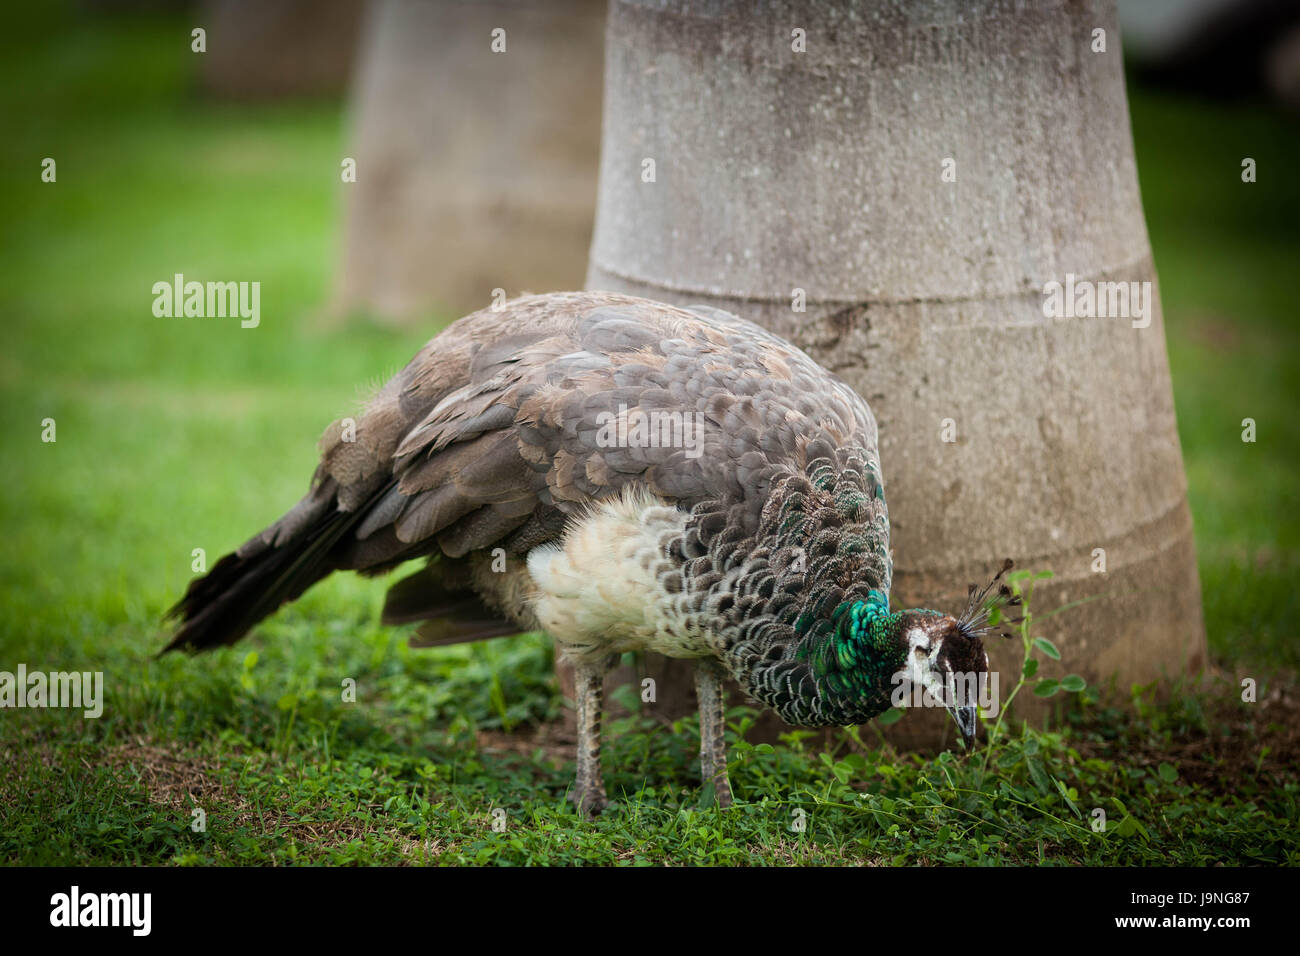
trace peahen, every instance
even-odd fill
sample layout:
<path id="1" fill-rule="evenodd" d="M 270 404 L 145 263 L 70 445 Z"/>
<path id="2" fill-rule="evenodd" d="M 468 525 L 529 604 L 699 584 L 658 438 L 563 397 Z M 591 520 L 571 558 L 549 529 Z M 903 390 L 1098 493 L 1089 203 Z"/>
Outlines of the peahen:
<path id="1" fill-rule="evenodd" d="M 306 496 L 285 515 L 193 582 L 170 613 L 182 622 L 168 648 L 204 649 L 235 642 L 262 619 L 336 569 L 379 575 L 413 558 L 429 558 L 424 567 L 390 588 L 384 610 L 385 623 L 421 622 L 411 644 L 430 647 L 544 629 L 575 664 L 578 731 L 576 783 L 570 795 L 585 814 L 607 802 L 599 764 L 602 679 L 619 653 L 642 650 L 695 661 L 703 773 L 723 807 L 731 802 L 723 739 L 723 675 L 795 726 L 862 724 L 889 708 L 900 674 L 939 697 L 955 676 L 988 670 L 982 639 L 992 628 L 991 611 L 1015 601 L 1005 586 L 971 591 L 968 609 L 956 617 L 929 610 L 891 610 L 889 526 L 872 412 L 855 392 L 797 348 L 748 321 L 706 306 L 684 309 L 627 296 L 594 292 L 527 296 L 463 318 L 435 337 L 371 400 L 361 416 L 331 424 L 321 439 L 322 457 Z M 967 741 L 975 733 L 975 705 L 944 700 Z"/>

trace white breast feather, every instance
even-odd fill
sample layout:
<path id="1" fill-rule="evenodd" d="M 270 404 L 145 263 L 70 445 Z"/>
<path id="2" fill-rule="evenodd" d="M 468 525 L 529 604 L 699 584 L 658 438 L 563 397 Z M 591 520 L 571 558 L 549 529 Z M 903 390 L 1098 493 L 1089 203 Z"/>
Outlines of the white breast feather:
<path id="1" fill-rule="evenodd" d="M 680 532 L 688 516 L 641 489 L 595 505 L 585 517 L 576 520 L 561 543 L 540 546 L 528 554 L 527 565 L 536 590 L 532 608 L 540 624 L 570 656 L 582 658 L 647 649 L 673 657 L 698 657 L 709 653 L 694 616 L 684 611 L 681 595 L 668 593 L 659 583 L 659 574 L 667 568 L 660 543 Z"/>

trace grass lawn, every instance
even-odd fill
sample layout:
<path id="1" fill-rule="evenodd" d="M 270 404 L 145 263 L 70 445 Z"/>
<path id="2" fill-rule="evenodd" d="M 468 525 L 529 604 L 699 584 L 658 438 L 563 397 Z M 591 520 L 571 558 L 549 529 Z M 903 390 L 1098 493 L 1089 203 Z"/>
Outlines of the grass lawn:
<path id="1" fill-rule="evenodd" d="M 443 320 L 406 332 L 321 322 L 339 237 L 343 132 L 337 103 L 230 108 L 194 95 L 188 24 L 171 17 L 75 20 L 41 10 L 21 12 L 0 39 L 0 94 L 9 133 L 0 144 L 0 315 L 4 315 L 0 507 L 0 669 L 103 670 L 107 705 L 100 720 L 65 710 L 0 710 L 0 862 L 11 864 L 510 863 L 1272 863 L 1300 861 L 1297 819 L 1296 589 L 1300 544 L 1296 491 L 1300 374 L 1293 278 L 1300 255 L 1300 187 L 1289 166 L 1300 153 L 1298 126 L 1265 109 L 1193 104 L 1134 90 L 1132 108 L 1144 196 L 1161 283 L 1179 420 L 1191 491 L 1214 672 L 1196 687 L 1076 696 L 1047 731 L 1012 727 L 1000 742 L 974 755 L 905 756 L 881 747 L 869 726 L 822 754 L 797 732 L 776 748 L 743 741 L 753 710 L 733 707 L 732 778 L 740 805 L 723 815 L 699 791 L 692 721 L 668 728 L 636 713 L 612 726 L 604 765 L 614 807 L 595 823 L 580 822 L 563 799 L 572 775 L 547 643 L 537 634 L 440 651 L 408 651 L 404 632 L 377 625 L 384 584 L 342 574 L 326 581 L 236 647 L 200 658 L 152 659 L 166 636 L 159 617 L 191 579 L 195 548 L 212 563 L 300 497 L 315 462 L 314 436 L 409 358 Z M 260 280 L 262 325 L 246 331 L 234 320 L 155 319 L 150 286 L 176 272 L 196 278 Z M 1247 674 L 1259 680 L 1258 704 L 1241 704 L 1236 681 Z M 1241 157 L 1258 159 L 1259 183 L 1240 183 Z M 57 159 L 57 184 L 40 183 L 40 161 Z M 1241 419 L 1257 420 L 1258 442 L 1241 442 Z M 341 703 L 341 678 L 356 680 L 357 702 Z M 43 419 L 56 420 L 57 443 L 41 442 Z"/>

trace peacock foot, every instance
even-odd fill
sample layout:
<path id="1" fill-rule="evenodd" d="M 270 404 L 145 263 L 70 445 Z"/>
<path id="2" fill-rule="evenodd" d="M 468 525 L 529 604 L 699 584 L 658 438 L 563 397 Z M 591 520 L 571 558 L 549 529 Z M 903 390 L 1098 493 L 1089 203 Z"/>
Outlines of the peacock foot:
<path id="1" fill-rule="evenodd" d="M 729 809 L 732 804 L 732 794 L 729 779 L 724 771 L 715 781 L 715 799 L 718 807 L 723 810 Z"/>
<path id="2" fill-rule="evenodd" d="M 585 787 L 576 786 L 568 794 L 569 800 L 574 803 L 579 812 L 584 819 L 589 819 L 605 810 L 608 805 L 608 799 L 602 785 Z"/>

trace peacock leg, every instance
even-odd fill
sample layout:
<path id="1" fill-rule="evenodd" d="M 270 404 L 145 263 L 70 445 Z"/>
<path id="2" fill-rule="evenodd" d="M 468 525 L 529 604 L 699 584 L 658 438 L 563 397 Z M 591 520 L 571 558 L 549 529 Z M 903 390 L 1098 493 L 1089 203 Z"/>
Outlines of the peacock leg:
<path id="1" fill-rule="evenodd" d="M 732 797 L 726 762 L 724 706 L 725 702 L 724 671 L 714 659 L 706 658 L 697 662 L 695 669 L 695 682 L 700 718 L 700 748 L 702 780 L 706 783 L 713 781 L 717 805 L 724 810 L 731 805 Z"/>
<path id="2" fill-rule="evenodd" d="M 600 765 L 600 741 L 604 678 L 615 658 L 601 660 L 595 664 L 580 662 L 575 667 L 577 722 L 577 771 L 575 784 L 569 796 L 585 818 L 600 812 L 608 805 Z"/>

